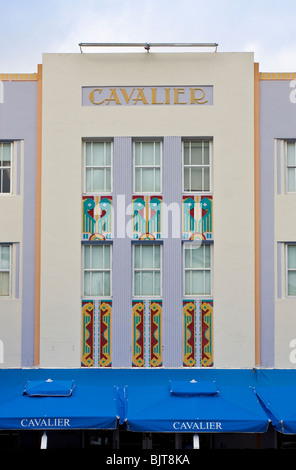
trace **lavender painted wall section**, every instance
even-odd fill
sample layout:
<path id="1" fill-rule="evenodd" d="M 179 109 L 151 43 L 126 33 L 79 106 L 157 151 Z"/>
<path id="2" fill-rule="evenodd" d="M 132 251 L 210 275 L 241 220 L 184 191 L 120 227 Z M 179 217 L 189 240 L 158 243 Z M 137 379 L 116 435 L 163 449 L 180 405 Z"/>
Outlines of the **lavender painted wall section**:
<path id="1" fill-rule="evenodd" d="M 274 197 L 280 188 L 275 187 L 274 172 L 274 139 L 281 139 L 296 138 L 296 105 L 290 101 L 290 81 L 260 81 L 260 213 L 261 217 L 260 230 L 261 274 L 260 280 L 261 286 L 261 360 L 263 367 L 274 367 L 274 327 L 275 323 L 274 312 L 274 294 L 276 287 L 274 283 L 275 265 L 274 254 L 275 246 L 274 223 Z"/>
<path id="2" fill-rule="evenodd" d="M 34 321 L 35 299 L 35 226 L 36 222 L 35 217 L 36 209 L 36 151 L 37 129 L 37 82 L 17 82 L 3 82 L 2 99 L 0 106 L 0 140 L 24 140 L 24 168 L 22 169 L 24 177 L 23 212 L 23 241 L 19 240 L 22 245 L 20 254 L 23 264 L 22 281 L 22 366 L 32 366 L 34 363 Z M 20 182 L 18 179 L 16 193 L 19 194 Z M 20 164 L 19 151 L 19 142 L 17 163 Z M 17 284 L 17 292 L 19 287 Z"/>
<path id="3" fill-rule="evenodd" d="M 182 367 L 182 340 L 183 334 L 182 311 L 182 290 L 183 286 L 182 267 L 182 245 L 181 236 L 175 237 L 177 235 L 173 230 L 173 221 L 171 216 L 175 213 L 168 210 L 168 236 L 164 239 L 163 262 L 163 340 L 164 347 L 163 358 L 164 367 Z M 182 144 L 181 137 L 165 137 L 163 147 L 163 199 L 167 206 L 173 204 L 179 208 L 180 234 L 181 235 L 181 230 L 182 208 L 181 204 L 182 198 Z"/>
<path id="4" fill-rule="evenodd" d="M 125 231 L 126 225 L 131 216 L 125 215 L 126 207 L 132 202 L 132 139 L 128 137 L 114 138 L 114 179 L 113 183 L 114 191 L 113 195 L 114 205 L 114 226 L 113 259 L 113 282 L 112 335 L 112 363 L 113 367 L 125 367 L 131 365 L 131 315 L 132 275 L 132 252 L 131 239 L 126 235 Z"/>

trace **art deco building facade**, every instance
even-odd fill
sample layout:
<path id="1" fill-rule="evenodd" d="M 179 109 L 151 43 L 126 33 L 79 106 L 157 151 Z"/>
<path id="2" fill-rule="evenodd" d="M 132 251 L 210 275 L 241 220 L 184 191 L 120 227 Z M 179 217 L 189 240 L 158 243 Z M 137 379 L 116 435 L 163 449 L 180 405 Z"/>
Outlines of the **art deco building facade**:
<path id="1" fill-rule="evenodd" d="M 3 331 L 8 338 L 17 333 L 20 344 L 36 338 L 35 355 L 19 348 L 18 355 L 9 340 L 5 342 L 5 364 L 16 367 L 36 363 L 44 367 L 112 366 L 117 367 L 252 367 L 255 363 L 255 295 L 254 184 L 254 67 L 252 54 L 188 54 L 184 63 L 184 54 L 145 54 L 101 54 L 45 55 L 42 66 L 42 171 L 36 177 L 42 191 L 35 198 L 42 205 L 36 223 L 31 223 L 32 245 L 40 246 L 40 261 L 36 258 L 36 278 L 40 277 L 40 286 L 33 283 L 24 292 L 36 298 L 36 326 L 27 320 L 34 309 L 20 309 L 19 324 L 12 324 L 3 317 Z M 8 104 L 8 87 L 20 88 L 30 83 L 4 82 L 4 106 Z M 2 198 L 6 215 L 11 213 L 7 205 L 17 197 L 12 194 Z M 14 239 L 3 236 L 3 240 L 15 250 Z M 37 105 L 30 105 L 30 111 L 37 122 Z M 19 236 L 20 261 L 26 251 Z M 37 85 L 34 81 L 34 98 L 37 102 Z M 24 186 L 33 185 L 22 179 Z M 7 302 L 13 304 L 14 294 Z"/>
<path id="2" fill-rule="evenodd" d="M 78 369 L 238 370 L 295 368 L 296 228 L 293 217 L 295 203 L 296 173 L 294 75 L 275 75 L 260 73 L 252 53 L 171 53 L 143 52 L 139 53 L 113 53 L 45 54 L 36 75 L 0 75 L 0 367 L 4 369 L 37 368 Z"/>

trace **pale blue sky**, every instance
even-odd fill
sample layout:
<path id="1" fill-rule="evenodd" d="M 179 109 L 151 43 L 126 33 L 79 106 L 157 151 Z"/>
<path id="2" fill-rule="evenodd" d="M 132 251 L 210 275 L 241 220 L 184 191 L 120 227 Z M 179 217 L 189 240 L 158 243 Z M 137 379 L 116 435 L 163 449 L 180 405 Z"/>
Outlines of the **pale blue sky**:
<path id="1" fill-rule="evenodd" d="M 219 43 L 218 52 L 238 52 L 249 51 L 254 52 L 256 61 L 260 62 L 260 71 L 271 72 L 296 72 L 296 37 L 295 32 L 296 0 L 143 0 L 0 0 L 0 72 L 37 72 L 37 64 L 42 62 L 42 53 L 80 53 L 79 42 L 138 42 L 195 43 L 204 42 Z"/>

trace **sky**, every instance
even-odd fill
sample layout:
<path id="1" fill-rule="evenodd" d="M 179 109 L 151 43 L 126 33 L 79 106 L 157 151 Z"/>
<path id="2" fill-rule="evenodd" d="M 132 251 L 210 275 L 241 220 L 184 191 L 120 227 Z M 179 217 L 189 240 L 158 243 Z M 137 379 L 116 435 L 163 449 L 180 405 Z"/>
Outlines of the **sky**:
<path id="1" fill-rule="evenodd" d="M 261 72 L 296 72 L 296 36 L 295 32 L 296 0 L 143 0 L 0 0 L 0 73 L 32 73 L 37 71 L 37 65 L 42 63 L 42 53 L 80 53 L 79 43 L 218 43 L 217 52 L 252 52 Z M 83 48 L 84 52 L 99 52 L 96 48 Z M 152 48 L 151 53 L 161 51 Z M 114 51 L 108 48 L 108 52 Z"/>

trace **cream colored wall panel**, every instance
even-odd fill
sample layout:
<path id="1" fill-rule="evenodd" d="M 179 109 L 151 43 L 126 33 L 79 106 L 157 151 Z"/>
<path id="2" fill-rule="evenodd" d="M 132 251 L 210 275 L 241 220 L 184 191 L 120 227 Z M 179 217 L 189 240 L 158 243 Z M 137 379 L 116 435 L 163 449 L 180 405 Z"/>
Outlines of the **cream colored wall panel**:
<path id="1" fill-rule="evenodd" d="M 0 218 L 1 222 L 0 229 L 0 238 L 1 242 L 19 242 L 22 238 L 23 214 L 23 199 L 19 196 L 3 196 L 0 200 Z"/>
<path id="2" fill-rule="evenodd" d="M 41 365 L 79 366 L 80 324 L 80 286 L 81 274 L 80 228 L 81 171 L 82 167 L 81 142 L 82 137 L 145 136 L 213 136 L 213 148 L 214 238 L 214 359 L 216 367 L 250 367 L 254 365 L 254 205 L 253 167 L 254 163 L 253 54 L 139 54 L 45 54 L 43 62 L 44 81 L 43 86 L 42 245 L 41 261 L 42 271 L 41 296 Z M 206 107 L 175 106 L 119 107 L 102 108 L 81 106 L 81 86 L 212 85 L 214 85 L 214 105 Z"/>
<path id="3" fill-rule="evenodd" d="M 22 325 L 22 308 L 20 300 L 12 299 L 6 299 L 8 300 L 0 299 L 0 339 L 2 342 L 4 351 L 3 358 L 0 358 L 4 362 L 0 362 L 0 368 L 21 367 Z"/>
<path id="4" fill-rule="evenodd" d="M 296 368 L 296 317 L 295 313 L 296 309 L 296 299 L 282 299 L 275 301 L 275 361 L 274 368 Z"/>
<path id="5" fill-rule="evenodd" d="M 281 195 L 277 195 L 275 198 L 275 218 L 274 222 L 275 234 L 275 241 L 295 241 L 296 237 L 296 221 L 294 217 L 291 217 L 291 214 L 294 214 L 296 210 L 296 196 L 293 194 L 285 194 Z"/>

